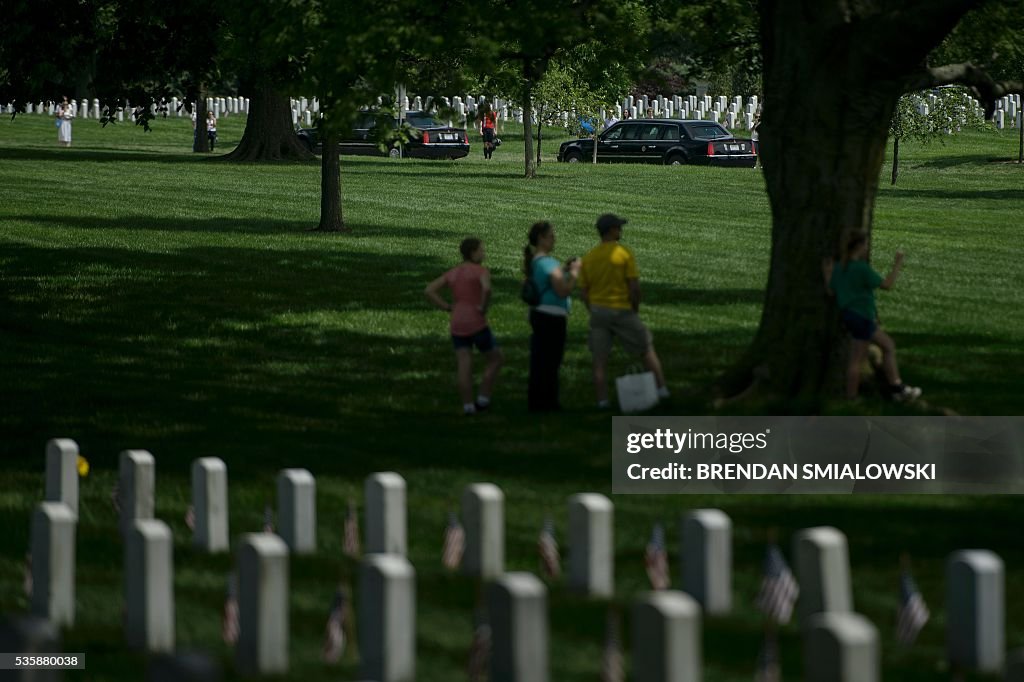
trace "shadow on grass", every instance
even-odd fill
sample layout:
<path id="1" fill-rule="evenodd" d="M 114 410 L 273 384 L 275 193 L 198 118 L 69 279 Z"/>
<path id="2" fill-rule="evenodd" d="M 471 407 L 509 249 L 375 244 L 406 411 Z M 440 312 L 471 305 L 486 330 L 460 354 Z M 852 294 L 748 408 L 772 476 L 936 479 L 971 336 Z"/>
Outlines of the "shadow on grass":
<path id="1" fill-rule="evenodd" d="M 165 254 L 103 248 L 71 249 L 13 245 L 2 256 L 10 297 L 0 309 L 0 350 L 8 360 L 3 402 L 14 407 L 4 416 L 6 452 L 33 462 L 41 443 L 57 434 L 73 434 L 87 451 L 111 458 L 124 447 L 145 447 L 186 462 L 202 453 L 217 453 L 246 473 L 280 466 L 285 460 L 315 462 L 320 472 L 354 476 L 385 468 L 481 468 L 508 476 L 563 476 L 602 481 L 606 478 L 609 414 L 590 410 L 589 359 L 578 331 L 569 344 L 575 358 L 562 373 L 568 415 L 528 415 L 524 403 L 529 329 L 525 322 L 497 332 L 508 359 L 499 392 L 500 408 L 474 421 L 459 416 L 453 388 L 453 365 L 445 315 L 431 311 L 421 296 L 424 284 L 450 265 L 435 258 L 405 254 L 379 255 L 311 249 L 281 251 L 241 248 L 188 248 Z M 658 344 L 670 378 L 676 386 L 700 386 L 740 352 L 750 333 L 685 334 L 656 330 Z M 498 276 L 495 287 L 514 292 L 519 282 Z"/>
<path id="2" fill-rule="evenodd" d="M 947 156 L 913 164 L 916 167 L 938 169 L 956 168 L 969 165 L 980 166 L 985 166 L 994 163 L 1004 163 L 1010 160 L 1009 157 L 992 157 L 987 155 L 975 154 L 967 155 Z"/>
<path id="3" fill-rule="evenodd" d="M 452 253 L 457 253 L 458 242 L 453 240 L 452 232 L 445 230 L 407 226 L 382 226 L 375 224 L 346 223 L 351 232 L 315 232 L 316 217 L 304 220 L 289 220 L 272 218 L 244 219 L 228 217 L 198 218 L 159 217 L 151 215 L 134 215 L 110 217 L 26 214 L 4 216 L 6 220 L 47 225 L 62 225 L 85 230 L 110 229 L 156 231 L 175 233 L 190 233 L 281 234 L 308 235 L 310 239 L 345 239 L 410 238 L 453 241 Z M 385 265 L 398 265 L 401 260 L 397 257 Z"/>
<path id="4" fill-rule="evenodd" d="M 173 153 L 140 151 L 136 152 L 90 147 L 75 147 L 69 148 L 11 147 L 4 148 L 4 158 L 12 160 L 47 161 L 58 161 L 64 163 L 76 161 L 98 162 L 171 163 L 200 163 L 217 159 L 216 155 L 193 153 Z"/>
<path id="5" fill-rule="evenodd" d="M 897 187 L 884 190 L 884 193 L 898 197 L 911 198 L 921 198 L 941 200 L 953 200 L 960 201 L 965 200 L 988 201 L 992 200 L 1020 202 L 1024 200 L 1024 189 L 1004 189 L 982 190 L 954 189 L 904 189 Z"/>

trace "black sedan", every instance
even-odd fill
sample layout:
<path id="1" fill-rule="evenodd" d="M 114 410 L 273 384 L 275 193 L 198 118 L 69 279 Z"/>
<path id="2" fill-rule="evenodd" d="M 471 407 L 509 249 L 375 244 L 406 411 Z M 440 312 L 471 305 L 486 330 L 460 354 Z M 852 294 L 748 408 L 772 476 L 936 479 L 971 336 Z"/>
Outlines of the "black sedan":
<path id="1" fill-rule="evenodd" d="M 467 134 L 465 129 L 446 126 L 438 122 L 428 112 L 408 112 L 403 121 L 413 129 L 415 135 L 399 149 L 398 143 L 390 143 L 383 150 L 378 139 L 376 127 L 379 115 L 372 112 L 361 112 L 352 130 L 339 141 L 340 154 L 400 157 L 439 159 L 455 159 L 467 156 L 470 148 Z M 311 152 L 318 153 L 323 149 L 316 128 L 304 128 L 297 131 L 298 138 Z M 393 126 L 396 130 L 399 125 L 398 119 L 392 119 Z"/>
<path id="2" fill-rule="evenodd" d="M 602 162 L 656 162 L 668 165 L 689 164 L 753 167 L 756 162 L 755 143 L 748 139 L 737 139 L 722 126 L 714 121 L 662 119 L 637 119 L 616 122 L 599 136 L 598 149 L 598 160 Z M 557 160 L 571 163 L 592 160 L 594 148 L 594 138 L 585 138 L 561 143 Z"/>

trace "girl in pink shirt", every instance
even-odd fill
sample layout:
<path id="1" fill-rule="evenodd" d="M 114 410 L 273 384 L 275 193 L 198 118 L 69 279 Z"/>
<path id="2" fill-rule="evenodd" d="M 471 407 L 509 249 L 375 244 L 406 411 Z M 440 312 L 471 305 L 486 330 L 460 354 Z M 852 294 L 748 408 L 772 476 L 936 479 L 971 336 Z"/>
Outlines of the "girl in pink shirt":
<path id="1" fill-rule="evenodd" d="M 503 360 L 503 355 L 486 321 L 486 312 L 491 296 L 490 272 L 481 265 L 485 255 L 482 241 L 474 236 L 463 240 L 460 246 L 463 262 L 431 282 L 425 289 L 425 295 L 431 303 L 440 309 L 451 313 L 450 329 L 457 362 L 457 383 L 465 414 L 472 414 L 489 408 L 494 385 Z M 487 361 L 477 400 L 473 400 L 472 350 L 474 345 L 485 357 Z M 445 287 L 451 290 L 451 304 L 440 296 L 440 290 Z"/>

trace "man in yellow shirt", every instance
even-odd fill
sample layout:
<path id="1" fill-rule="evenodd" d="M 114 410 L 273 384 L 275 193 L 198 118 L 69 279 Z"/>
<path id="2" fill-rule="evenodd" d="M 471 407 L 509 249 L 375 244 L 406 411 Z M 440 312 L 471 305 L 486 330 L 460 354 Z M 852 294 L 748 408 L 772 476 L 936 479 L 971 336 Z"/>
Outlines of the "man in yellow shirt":
<path id="1" fill-rule="evenodd" d="M 596 226 L 602 242 L 583 257 L 579 280 L 582 299 L 590 312 L 589 346 L 593 357 L 593 377 L 599 408 L 608 408 L 607 364 L 613 345 L 613 339 L 617 337 L 627 352 L 641 357 L 645 367 L 654 374 L 661 399 L 669 396 L 660 361 L 654 349 L 652 335 L 640 319 L 638 314 L 641 298 L 637 265 L 633 253 L 619 242 L 622 235 L 622 227 L 628 221 L 613 214 L 604 214 L 598 218 Z"/>

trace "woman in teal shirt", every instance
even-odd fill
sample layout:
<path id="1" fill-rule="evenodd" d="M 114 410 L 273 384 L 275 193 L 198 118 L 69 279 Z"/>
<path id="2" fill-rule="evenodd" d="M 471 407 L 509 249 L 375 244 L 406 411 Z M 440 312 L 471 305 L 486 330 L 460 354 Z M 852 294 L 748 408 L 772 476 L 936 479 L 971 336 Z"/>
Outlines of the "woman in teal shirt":
<path id="1" fill-rule="evenodd" d="M 577 258 L 570 259 L 564 268 L 552 254 L 555 243 L 555 235 L 552 225 L 547 221 L 536 223 L 531 227 L 524 253 L 524 274 L 532 279 L 540 295 L 540 302 L 531 308 L 529 318 L 531 327 L 528 390 L 528 408 L 532 411 L 560 410 L 559 385 L 559 371 L 564 355 L 570 302 L 569 297 L 576 284 L 581 263 Z"/>
<path id="2" fill-rule="evenodd" d="M 881 348 L 883 355 L 883 370 L 890 387 L 891 397 L 897 401 L 912 401 L 921 395 L 921 389 L 904 384 L 901 380 L 896 359 L 894 341 L 878 324 L 874 290 L 878 288 L 888 290 L 892 288 L 902 269 L 904 258 L 903 252 L 897 252 L 889 275 L 884 278 L 867 263 L 868 237 L 866 232 L 857 231 L 849 237 L 841 259 L 837 264 L 830 258 L 824 262 L 825 283 L 829 293 L 836 296 L 843 322 L 853 338 L 847 371 L 846 393 L 848 398 L 856 398 L 859 387 L 861 366 L 866 356 L 869 343 L 873 342 Z"/>

